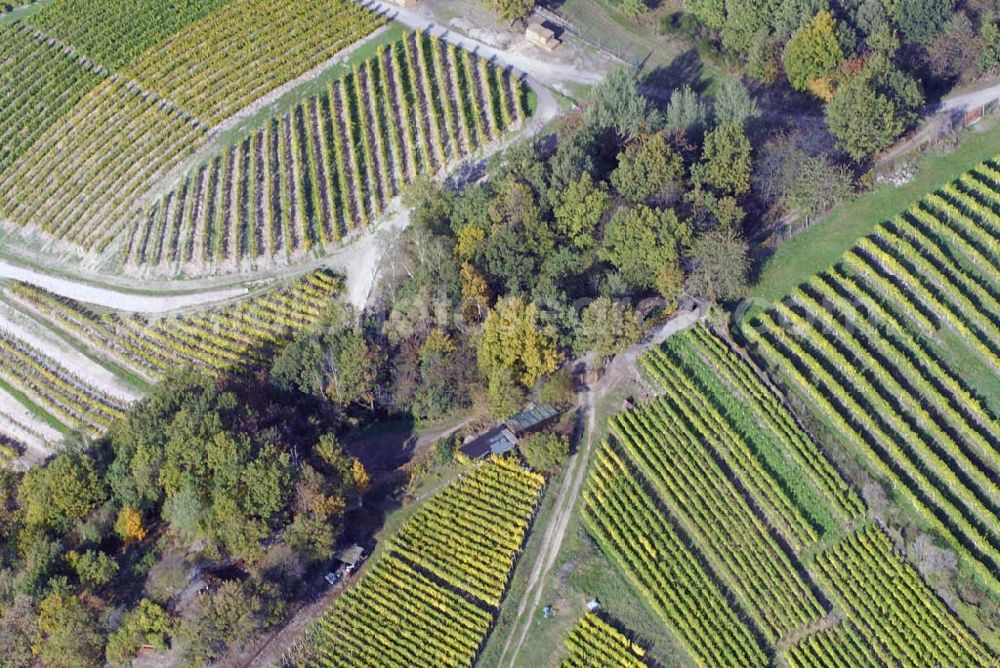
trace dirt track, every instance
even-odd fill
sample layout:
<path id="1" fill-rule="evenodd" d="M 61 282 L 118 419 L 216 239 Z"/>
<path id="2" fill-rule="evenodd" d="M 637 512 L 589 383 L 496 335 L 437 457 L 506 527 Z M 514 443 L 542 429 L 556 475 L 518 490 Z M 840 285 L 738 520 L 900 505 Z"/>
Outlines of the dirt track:
<path id="1" fill-rule="evenodd" d="M 563 540 L 585 477 L 596 430 L 595 406 L 624 381 L 637 375 L 635 364 L 639 356 L 645 351 L 660 344 L 674 334 L 690 327 L 702 317 L 702 311 L 698 309 L 679 314 L 668 322 L 646 343 L 636 345 L 614 359 L 608 366 L 604 376 L 579 398 L 578 407 L 588 416 L 585 441 L 567 463 L 567 473 L 559 489 L 554 512 L 544 530 L 544 543 L 531 572 L 525 592 L 518 606 L 516 617 L 499 661 L 501 665 L 515 666 L 517 657 L 530 629 L 534 611 L 538 609 L 545 586 L 544 576 L 550 571 L 561 549 Z"/>

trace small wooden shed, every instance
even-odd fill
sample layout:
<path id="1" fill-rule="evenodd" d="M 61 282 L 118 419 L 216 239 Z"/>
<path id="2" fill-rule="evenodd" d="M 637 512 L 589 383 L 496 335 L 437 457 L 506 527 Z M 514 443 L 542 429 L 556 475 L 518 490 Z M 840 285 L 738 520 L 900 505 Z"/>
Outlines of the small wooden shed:
<path id="1" fill-rule="evenodd" d="M 553 51 L 562 43 L 556 36 L 553 30 L 549 29 L 539 22 L 531 22 L 527 27 L 525 36 L 528 42 L 548 51 Z"/>

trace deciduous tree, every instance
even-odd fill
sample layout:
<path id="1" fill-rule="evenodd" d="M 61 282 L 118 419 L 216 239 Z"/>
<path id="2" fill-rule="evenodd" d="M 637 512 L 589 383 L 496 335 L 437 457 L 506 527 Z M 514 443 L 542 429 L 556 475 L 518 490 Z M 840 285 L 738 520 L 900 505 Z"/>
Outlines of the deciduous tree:
<path id="1" fill-rule="evenodd" d="M 885 54 L 874 54 L 866 64 L 863 70 L 838 91 L 826 110 L 827 124 L 842 148 L 856 160 L 862 160 L 888 147 L 916 121 L 916 109 L 924 102 L 915 79 L 896 68 Z"/>
<path id="2" fill-rule="evenodd" d="M 561 358 L 556 347 L 555 334 L 551 327 L 542 323 L 538 306 L 528 303 L 522 297 L 509 297 L 499 301 L 496 306 L 486 317 L 478 343 L 478 359 L 484 376 L 492 379 L 498 370 L 505 370 L 511 373 L 514 380 L 525 387 L 532 387 L 539 377 L 554 372 Z"/>
<path id="3" fill-rule="evenodd" d="M 718 127 L 706 135 L 701 162 L 692 168 L 692 179 L 700 183 L 705 184 L 725 193 L 742 194 L 749 190 L 752 167 L 752 147 L 742 126 L 738 124 L 730 123 Z"/>
<path id="4" fill-rule="evenodd" d="M 542 472 L 553 472 L 557 470 L 565 463 L 569 456 L 570 448 L 568 438 L 559 434 L 547 433 L 538 433 L 530 435 L 521 441 L 518 446 L 525 460 L 532 469 Z"/>
<path id="5" fill-rule="evenodd" d="M 721 226 L 699 237 L 693 245 L 692 252 L 693 266 L 687 282 L 689 293 L 713 301 L 727 301 L 741 298 L 746 293 L 748 265 L 748 251 L 746 242 L 733 229 Z"/>
<path id="6" fill-rule="evenodd" d="M 147 599 L 141 599 L 138 605 L 124 615 L 120 627 L 109 636 L 105 654 L 108 663 L 114 666 L 119 666 L 127 663 L 135 656 L 145 644 L 161 651 L 167 649 L 170 623 L 166 613 L 161 606 Z"/>
<path id="7" fill-rule="evenodd" d="M 830 76 L 844 60 L 844 54 L 836 35 L 836 21 L 830 11 L 824 10 L 819 12 L 808 22 L 795 31 L 785 48 L 783 54 L 783 61 L 786 74 L 791 85 L 798 90 L 806 91 L 814 81 Z"/>
<path id="8" fill-rule="evenodd" d="M 625 351 L 632 344 L 638 340 L 640 332 L 635 311 L 626 304 L 614 301 L 607 297 L 600 297 L 586 306 L 582 313 L 579 331 L 575 344 L 578 353 L 592 352 L 599 358 L 606 358 Z"/>
<path id="9" fill-rule="evenodd" d="M 114 528 L 116 533 L 124 542 L 129 543 L 141 541 L 146 537 L 146 531 L 142 522 L 142 514 L 134 508 L 127 506 L 121 509 L 117 515 Z"/>
<path id="10" fill-rule="evenodd" d="M 511 23 L 520 19 L 527 17 L 531 12 L 535 4 L 534 0 L 489 0 L 490 7 L 495 11 L 500 18 Z"/>
<path id="11" fill-rule="evenodd" d="M 561 193 L 559 203 L 553 211 L 559 231 L 570 240 L 573 245 L 579 248 L 586 248 L 593 245 L 597 234 L 597 227 L 608 206 L 609 196 L 602 184 L 595 184 L 590 172 L 584 172 L 577 181 L 573 182 Z"/>
<path id="12" fill-rule="evenodd" d="M 53 594 L 40 601 L 37 623 L 37 633 L 34 645 L 35 652 L 47 668 L 91 668 L 102 663 L 104 640 L 97 628 L 96 617 L 93 611 L 76 596 L 60 594 Z"/>
<path id="13" fill-rule="evenodd" d="M 605 231 L 604 246 L 601 251 L 602 257 L 613 264 L 631 288 L 645 290 L 658 287 L 658 278 L 665 267 L 677 265 L 681 245 L 687 240 L 690 233 L 689 227 L 679 219 L 672 209 L 655 209 L 641 204 L 631 207 L 624 207 L 615 212 Z"/>
<path id="14" fill-rule="evenodd" d="M 64 532 L 98 506 L 106 497 L 104 486 L 96 472 L 92 458 L 88 455 L 72 452 L 64 452 L 57 455 L 45 467 L 36 467 L 29 470 L 22 480 L 18 494 L 28 524 L 60 532 Z"/>
<path id="15" fill-rule="evenodd" d="M 670 144 L 662 132 L 650 135 L 643 135 L 630 142 L 618 156 L 618 165 L 611 174 L 610 179 L 615 189 L 622 195 L 635 202 L 670 200 L 682 186 L 684 175 L 684 166 L 682 157 Z"/>

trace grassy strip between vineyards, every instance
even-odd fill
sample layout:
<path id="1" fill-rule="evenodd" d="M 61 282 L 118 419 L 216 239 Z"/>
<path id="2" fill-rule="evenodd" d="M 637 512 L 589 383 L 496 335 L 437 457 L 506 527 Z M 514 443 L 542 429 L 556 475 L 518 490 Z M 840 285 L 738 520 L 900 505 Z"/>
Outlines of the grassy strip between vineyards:
<path id="1" fill-rule="evenodd" d="M 472 666 L 492 625 L 511 572 L 536 508 L 545 480 L 508 459 L 493 459 L 479 466 L 437 494 L 405 523 L 358 585 L 339 598 L 330 609 L 307 633 L 315 654 L 310 666 L 329 667 L 387 664 L 434 668 Z"/>
<path id="2" fill-rule="evenodd" d="M 570 653 L 560 661 L 560 668 L 643 668 L 647 665 L 643 660 L 645 653 L 642 647 L 628 638 L 624 633 L 613 626 L 595 613 L 586 613 L 563 641 Z"/>
<path id="3" fill-rule="evenodd" d="M 851 202 L 837 208 L 830 214 L 793 238 L 782 243 L 775 253 L 764 265 L 751 296 L 766 303 L 771 303 L 787 295 L 810 276 L 827 268 L 859 238 L 865 235 L 880 221 L 886 220 L 902 211 L 914 200 L 950 181 L 973 166 L 997 154 L 1000 149 L 1000 125 L 986 132 L 970 131 L 958 150 L 946 155 L 928 155 L 918 163 L 918 177 L 904 186 L 880 185 Z"/>
<path id="4" fill-rule="evenodd" d="M 4 391 L 12 397 L 34 416 L 39 420 L 65 436 L 69 436 L 73 434 L 73 429 L 64 424 L 41 406 L 35 402 L 18 387 L 7 382 L 0 375 L 0 390 Z"/>
<path id="5" fill-rule="evenodd" d="M 997 383 L 1000 360 L 1000 294 L 995 277 L 1000 260 L 1000 164 L 988 160 L 869 234 L 847 252 L 836 266 L 804 283 L 788 297 L 742 328 L 745 335 L 780 378 L 801 393 L 819 413 L 832 422 L 864 460 L 871 471 L 907 497 L 925 524 L 949 540 L 983 584 L 1000 594 L 1000 484 L 1000 423 L 988 404 L 940 352 L 941 330 L 947 330 L 951 347 L 976 357 Z"/>
<path id="6" fill-rule="evenodd" d="M 711 415 L 723 428 L 707 432 L 715 435 L 716 448 L 723 450 L 743 449 L 749 455 L 738 461 L 730 455 L 732 472 L 752 490 L 760 506 L 800 549 L 812 544 L 822 535 L 839 533 L 840 521 L 863 510 L 860 503 L 837 473 L 815 451 L 815 447 L 785 410 L 739 358 L 733 357 L 726 344 L 699 325 L 696 330 L 672 337 L 662 349 L 653 352 L 644 362 L 651 376 L 666 386 L 673 387 L 679 377 L 686 378 L 678 383 L 702 415 Z M 774 495 L 780 502 L 770 503 L 768 495 Z M 805 533 L 808 539 L 800 542 L 798 535 Z M 826 485 L 819 488 L 812 479 Z M 748 394 L 737 394 L 741 389 Z"/>
<path id="7" fill-rule="evenodd" d="M 698 325 L 687 335 L 673 337 L 669 344 L 683 350 L 695 350 L 703 363 L 697 363 L 688 353 L 689 367 L 709 387 L 718 401 L 727 408 L 728 414 L 742 432 L 752 435 L 760 456 L 782 485 L 788 488 L 799 509 L 828 533 L 836 527 L 834 515 L 843 521 L 864 513 L 864 505 L 849 484 L 832 465 L 771 388 L 758 376 L 756 371 L 725 342 L 704 326 Z"/>

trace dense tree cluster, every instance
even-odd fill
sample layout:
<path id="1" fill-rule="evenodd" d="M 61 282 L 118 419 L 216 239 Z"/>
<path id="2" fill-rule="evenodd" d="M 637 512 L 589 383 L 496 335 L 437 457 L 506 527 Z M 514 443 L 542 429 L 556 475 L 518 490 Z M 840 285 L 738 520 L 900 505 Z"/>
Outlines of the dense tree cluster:
<path id="1" fill-rule="evenodd" d="M 658 298 L 668 311 L 675 308 L 682 294 L 707 295 L 685 284 L 695 266 L 711 272 L 721 263 L 736 282 L 707 285 L 713 298 L 729 299 L 740 295 L 746 256 L 739 228 L 744 214 L 740 202 L 749 189 L 753 160 L 745 125 L 760 115 L 755 100 L 737 80 L 727 87 L 711 119 L 705 102 L 693 93 L 680 91 L 663 114 L 638 92 L 635 73 L 618 69 L 594 90 L 592 104 L 562 119 L 554 136 L 540 142 L 517 145 L 493 160 L 485 180 L 455 190 L 423 183 L 410 193 L 414 220 L 391 254 L 393 261 L 382 284 L 387 314 L 383 328 L 396 410 L 410 410 L 419 419 L 436 418 L 478 401 L 500 417 L 520 409 L 523 395 L 556 370 L 567 355 L 595 351 L 600 358 L 619 352 L 639 337 L 637 304 L 646 297 Z M 731 230 L 729 246 L 698 243 L 722 227 Z M 473 353 L 477 365 L 468 372 Z"/>
<path id="2" fill-rule="evenodd" d="M 344 527 L 345 510 L 368 488 L 367 471 L 339 446 L 336 435 L 345 418 L 344 397 L 364 402 L 359 372 L 345 373 L 335 394 L 328 390 L 338 367 L 327 363 L 318 382 L 302 370 L 293 384 L 285 361 L 272 372 L 273 386 L 265 378 L 216 381 L 185 374 L 164 384 L 137 405 L 99 442 L 66 450 L 24 474 L 0 469 L 0 664 L 12 667 L 33 665 L 36 656 L 49 668 L 127 664 L 144 644 L 163 649 L 179 638 L 184 661 L 195 666 L 211 661 L 281 618 L 287 600 L 303 593 L 301 575 L 313 565 L 327 560 Z M 205 571 L 235 566 L 236 576 L 210 578 L 195 601 L 180 609 L 175 595 L 190 583 L 191 563 Z M 323 359 L 340 360 L 349 356 L 342 351 L 357 346 L 355 329 L 340 324 L 321 334 Z M 322 402 L 302 390 L 321 392 Z"/>
<path id="3" fill-rule="evenodd" d="M 926 95 L 946 91 L 955 83 L 998 71 L 1000 47 L 1000 7 L 992 0 L 685 0 L 684 9 L 700 23 L 700 36 L 722 52 L 743 62 L 746 73 L 766 84 L 774 84 L 782 73 L 792 88 L 811 93 L 825 103 L 828 125 L 841 148 L 855 160 L 862 161 L 889 147 L 914 124 Z"/>

